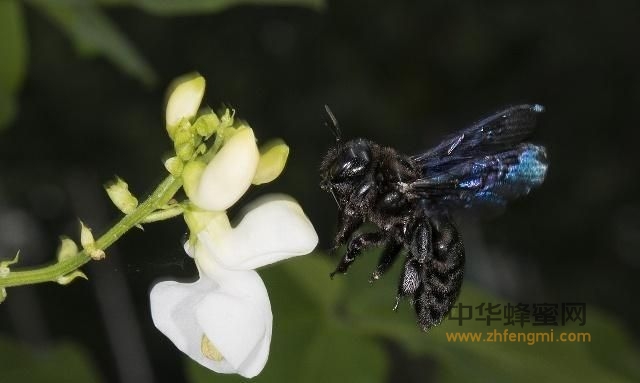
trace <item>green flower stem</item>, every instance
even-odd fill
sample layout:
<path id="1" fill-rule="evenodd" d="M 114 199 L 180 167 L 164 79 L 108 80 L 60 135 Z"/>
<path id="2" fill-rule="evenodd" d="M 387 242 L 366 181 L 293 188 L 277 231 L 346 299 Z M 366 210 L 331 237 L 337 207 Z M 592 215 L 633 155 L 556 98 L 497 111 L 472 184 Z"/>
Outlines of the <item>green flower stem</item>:
<path id="1" fill-rule="evenodd" d="M 142 223 L 150 223 L 168 219 L 175 217 L 184 213 L 184 209 L 182 205 L 178 205 L 173 207 L 156 211 L 145 217 Z"/>
<path id="2" fill-rule="evenodd" d="M 124 234 L 133 227 L 142 222 L 157 209 L 167 204 L 169 201 L 182 186 L 182 179 L 170 175 L 162 181 L 149 197 L 132 212 L 124 217 L 99 238 L 95 242 L 96 249 L 104 250 L 114 243 Z M 46 282 L 57 282 L 59 278 L 72 272 L 92 260 L 86 251 L 81 251 L 77 255 L 51 265 L 37 268 L 15 271 L 11 270 L 5 277 L 0 277 L 0 288 L 41 283 Z"/>

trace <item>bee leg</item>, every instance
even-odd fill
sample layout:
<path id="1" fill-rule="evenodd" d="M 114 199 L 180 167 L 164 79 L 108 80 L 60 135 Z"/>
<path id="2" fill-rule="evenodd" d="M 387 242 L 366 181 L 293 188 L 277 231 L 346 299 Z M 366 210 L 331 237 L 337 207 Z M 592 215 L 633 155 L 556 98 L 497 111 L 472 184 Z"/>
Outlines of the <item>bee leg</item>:
<path id="1" fill-rule="evenodd" d="M 337 234 L 334 239 L 334 249 L 345 243 L 350 238 L 353 233 L 364 221 L 362 214 L 365 208 L 369 203 L 368 201 L 376 195 L 370 192 L 375 185 L 375 183 L 371 176 L 367 176 L 368 180 L 357 190 L 353 193 L 343 209 L 340 212 Z"/>
<path id="2" fill-rule="evenodd" d="M 382 232 L 371 232 L 357 235 L 348 244 L 346 253 L 342 258 L 335 270 L 330 275 L 331 279 L 336 273 L 345 273 L 350 265 L 361 252 L 366 248 L 379 245 L 385 241 L 385 237 Z"/>
<path id="3" fill-rule="evenodd" d="M 402 244 L 396 241 L 392 241 L 388 243 L 380 257 L 378 264 L 375 270 L 371 275 L 369 282 L 371 283 L 380 278 L 391 266 L 394 263 L 402 249 Z"/>
<path id="4" fill-rule="evenodd" d="M 401 297 L 414 296 L 415 294 L 421 286 L 421 270 L 424 266 L 414 259 L 408 257 L 405 261 L 399 282 L 395 305 L 393 309 L 396 311 L 398 307 Z"/>
<path id="5" fill-rule="evenodd" d="M 419 263 L 422 264 L 432 257 L 433 251 L 433 230 L 428 218 L 424 215 L 420 215 L 419 220 L 414 226 L 409 247 L 410 256 Z"/>
<path id="6" fill-rule="evenodd" d="M 418 323 L 423 331 L 427 331 L 434 326 L 440 323 L 448 313 L 455 302 L 459 294 L 463 278 L 465 260 L 463 243 L 453 222 L 445 216 L 431 218 L 434 228 L 434 255 L 422 268 L 420 274 L 421 284 L 414 296 L 414 308 L 416 312 Z"/>
<path id="7" fill-rule="evenodd" d="M 363 219 L 353 211 L 350 207 L 346 207 L 339 215 L 338 223 L 338 227 L 336 235 L 334 239 L 334 245 L 333 250 L 335 250 L 347 241 L 359 226 L 363 223 Z"/>
<path id="8" fill-rule="evenodd" d="M 411 296 L 413 297 L 421 286 L 421 273 L 432 256 L 433 252 L 433 247 L 432 243 L 433 239 L 432 227 L 425 213 L 419 212 L 416 218 L 416 222 L 413 226 L 408 246 L 409 250 L 408 256 L 404 264 L 402 272 L 400 277 L 394 310 L 397 310 L 401 297 Z"/>

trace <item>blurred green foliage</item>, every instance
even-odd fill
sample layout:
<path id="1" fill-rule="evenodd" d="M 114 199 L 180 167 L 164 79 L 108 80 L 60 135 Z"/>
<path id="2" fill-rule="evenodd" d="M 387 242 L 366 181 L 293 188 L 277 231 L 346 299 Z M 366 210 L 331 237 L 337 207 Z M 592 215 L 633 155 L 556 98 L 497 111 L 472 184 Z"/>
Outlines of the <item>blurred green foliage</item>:
<path id="1" fill-rule="evenodd" d="M 444 332 L 487 332 L 502 328 L 501 322 L 494 326 L 473 320 L 463 322 L 461 327 L 454 321 L 444 321 L 442 325 L 425 334 L 416 326 L 413 310 L 405 300 L 395 313 L 393 309 L 399 265 L 374 284 L 367 283 L 378 255 L 371 253 L 363 256 L 347 275 L 331 280 L 327 277 L 334 265 L 320 254 L 310 255 L 267 269 L 262 273 L 271 296 L 274 315 L 274 330 L 270 358 L 265 369 L 255 380 L 259 382 L 276 382 L 291 381 L 322 382 L 337 379 L 352 382 L 381 382 L 388 381 L 393 356 L 384 352 L 382 340 L 391 341 L 410 354 L 437 360 L 437 381 L 452 382 L 482 381 L 491 382 L 606 382 L 631 382 L 640 380 L 640 355 L 633 347 L 628 336 L 615 321 L 588 305 L 586 326 L 569 325 L 552 328 L 525 324 L 524 328 L 508 327 L 511 332 L 546 332 L 553 328 L 557 336 L 561 332 L 589 332 L 593 340 L 589 343 L 520 343 L 448 342 Z M 188 371 L 193 383 L 202 383 L 211 381 L 232 382 L 243 381 L 239 376 L 217 375 L 189 360 Z M 476 306 L 482 302 L 507 303 L 466 283 L 458 300 L 464 304 Z"/>
<path id="2" fill-rule="evenodd" d="M 265 5 L 270 6 L 279 5 L 283 5 L 307 7 L 314 9 L 319 10 L 324 8 L 324 0 L 99 0 L 99 3 L 106 5 L 128 5 L 140 8 L 147 12 L 160 15 L 165 15 L 198 14 L 221 11 L 233 6 L 246 5 Z"/>
<path id="3" fill-rule="evenodd" d="M 70 3 L 33 0 L 32 4 L 49 17 L 63 30 L 72 41 L 80 54 L 88 57 L 100 55 L 105 57 L 124 72 L 146 84 L 152 84 L 155 80 L 155 74 L 152 68 L 127 38 L 99 7 L 90 2 Z"/>
<path id="4" fill-rule="evenodd" d="M 148 85 L 154 84 L 157 76 L 153 68 L 127 37 L 107 15 L 103 6 L 132 6 L 154 14 L 169 16 L 218 12 L 234 6 L 245 5 L 281 5 L 306 7 L 318 10 L 324 8 L 324 0 L 189 0 L 107 0 L 95 1 L 73 0 L 56 1 L 40 0 L 28 0 L 29 4 L 48 17 L 65 32 L 80 54 L 87 57 L 103 56 L 125 73 Z M 22 5 L 15 0 L 2 0 L 0 4 L 0 48 L 3 58 L 0 62 L 0 129 L 8 125 L 12 120 L 16 112 L 16 97 L 25 76 L 28 39 L 24 23 Z M 171 58 L 171 52 L 167 52 L 167 59 Z"/>
<path id="5" fill-rule="evenodd" d="M 48 347 L 32 348 L 12 341 L 5 338 L 0 338 L 0 380 L 4 383 L 22 383 L 26 382 L 51 383 L 63 382 L 68 383 L 91 383 L 100 381 L 95 373 L 94 367 L 81 348 L 69 343 L 59 343 Z"/>
<path id="6" fill-rule="evenodd" d="M 22 10 L 20 4 L 12 0 L 5 0 L 0 2 L 0 52 L 2 55 L 0 62 L 0 129 L 8 124 L 14 118 L 16 105 L 15 97 L 20 88 L 24 78 L 27 65 L 27 39 Z"/>

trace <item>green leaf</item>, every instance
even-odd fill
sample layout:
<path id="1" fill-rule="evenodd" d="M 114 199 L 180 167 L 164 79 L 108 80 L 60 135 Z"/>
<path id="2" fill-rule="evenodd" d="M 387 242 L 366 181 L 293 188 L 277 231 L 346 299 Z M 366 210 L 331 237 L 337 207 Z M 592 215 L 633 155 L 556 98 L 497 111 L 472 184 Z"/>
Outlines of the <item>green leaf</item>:
<path id="1" fill-rule="evenodd" d="M 12 0 L 4 0 L 0 2 L 0 52 L 2 55 L 2 60 L 0 60 L 0 129 L 6 126 L 13 120 L 16 110 L 16 103 L 15 99 L 17 94 L 20 89 L 25 76 L 27 61 L 27 37 L 22 10 L 22 6 L 16 1 Z"/>
<path id="2" fill-rule="evenodd" d="M 401 302 L 397 313 L 392 311 L 399 271 L 399 264 L 371 286 L 366 286 L 370 271 L 374 269 L 378 253 L 369 253 L 361 256 L 351 268 L 348 276 L 343 276 L 347 281 L 344 302 L 349 319 L 364 332 L 393 340 L 411 352 L 430 355 L 440 362 L 440 378 L 447 382 L 479 381 L 508 382 L 518 381 L 531 382 L 541 381 L 550 382 L 580 381 L 585 382 L 631 382 L 640 380 L 640 366 L 636 363 L 640 356 L 621 327 L 591 306 L 587 305 L 587 322 L 585 326 L 572 325 L 548 327 L 525 324 L 524 328 L 508 326 L 511 332 L 548 332 L 553 328 L 556 339 L 563 332 L 589 332 L 593 341 L 586 343 L 537 343 L 533 344 L 505 342 L 447 342 L 446 332 L 470 332 L 486 334 L 496 329 L 501 333 L 505 327 L 501 322 L 487 326 L 485 321 L 465 320 L 460 327 L 457 321 L 446 320 L 428 333 L 422 333 L 416 324 L 413 309 L 406 301 Z M 467 282 L 463 286 L 461 295 L 458 301 L 475 307 L 484 302 L 506 304 L 504 300 L 486 293 Z"/>
<path id="3" fill-rule="evenodd" d="M 329 261 L 328 257 L 322 253 L 315 252 L 308 255 L 300 257 L 284 262 L 280 265 L 290 278 L 295 281 L 295 285 L 303 291 L 313 300 L 315 304 L 326 310 L 334 310 L 344 287 L 344 281 L 337 278 L 332 281 L 329 277 L 330 272 L 335 268 Z"/>
<path id="4" fill-rule="evenodd" d="M 114 23 L 92 2 L 51 2 L 44 0 L 31 0 L 32 4 L 41 10 L 66 32 L 80 53 L 88 56 L 95 55 L 101 55 L 105 57 L 127 74 L 134 77 L 147 84 L 155 82 L 155 73 L 151 67 Z"/>
<path id="5" fill-rule="evenodd" d="M 197 14 L 219 12 L 231 7 L 242 5 L 275 6 L 294 6 L 307 7 L 316 10 L 322 10 L 325 6 L 325 0 L 214 0 L 216 1 L 208 0 L 99 0 L 102 5 L 130 5 L 138 7 L 150 13 L 162 15 L 174 15 Z"/>
<path id="6" fill-rule="evenodd" d="M 35 349 L 0 336 L 0 355 L 1 365 L 0 374 L 2 383 L 21 383 L 25 382 L 52 383 L 58 382 L 73 383 L 88 383 L 100 381 L 94 370 L 90 361 L 87 357 L 87 352 L 70 343 L 58 343 L 51 347 Z"/>
<path id="7" fill-rule="evenodd" d="M 12 122 L 15 117 L 17 107 L 16 103 L 16 99 L 14 94 L 7 91 L 0 86 L 0 131 L 5 127 Z"/>
<path id="8" fill-rule="evenodd" d="M 310 340 L 305 359 L 300 367 L 300 382 L 331 382 L 337 377 L 346 382 L 381 382 L 385 380 L 388 365 L 386 355 L 380 344 L 373 339 L 363 337 L 348 329 L 339 329 L 330 327 L 317 332 Z M 367 368 L 359 368 L 364 365 Z"/>

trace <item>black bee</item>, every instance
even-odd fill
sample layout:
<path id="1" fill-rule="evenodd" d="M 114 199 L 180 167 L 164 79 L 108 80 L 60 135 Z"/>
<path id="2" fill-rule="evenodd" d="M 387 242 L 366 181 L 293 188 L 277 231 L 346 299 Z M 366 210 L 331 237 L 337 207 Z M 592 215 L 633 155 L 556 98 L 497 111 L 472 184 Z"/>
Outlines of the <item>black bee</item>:
<path id="1" fill-rule="evenodd" d="M 406 253 L 398 287 L 395 310 L 401 297 L 410 297 L 416 313 L 419 326 L 425 331 L 438 324 L 449 311 L 459 295 L 463 277 L 465 259 L 463 243 L 452 219 L 452 213 L 459 209 L 478 207 L 502 207 L 509 200 L 528 194 L 530 190 L 543 182 L 548 164 L 544 147 L 524 142 L 535 129 L 537 115 L 545 109 L 538 104 L 513 106 L 500 111 L 449 137 L 432 149 L 417 155 L 407 155 L 363 138 L 342 142 L 337 120 L 325 105 L 338 144 L 329 150 L 321 164 L 322 189 L 331 193 L 339 208 L 338 228 L 334 241 L 334 249 L 348 242 L 345 253 L 331 277 L 338 273 L 344 273 L 364 249 L 373 246 L 385 246 L 371 280 L 377 280 L 386 272 L 404 249 Z M 378 227 L 376 231 L 351 235 L 367 221 Z"/>

